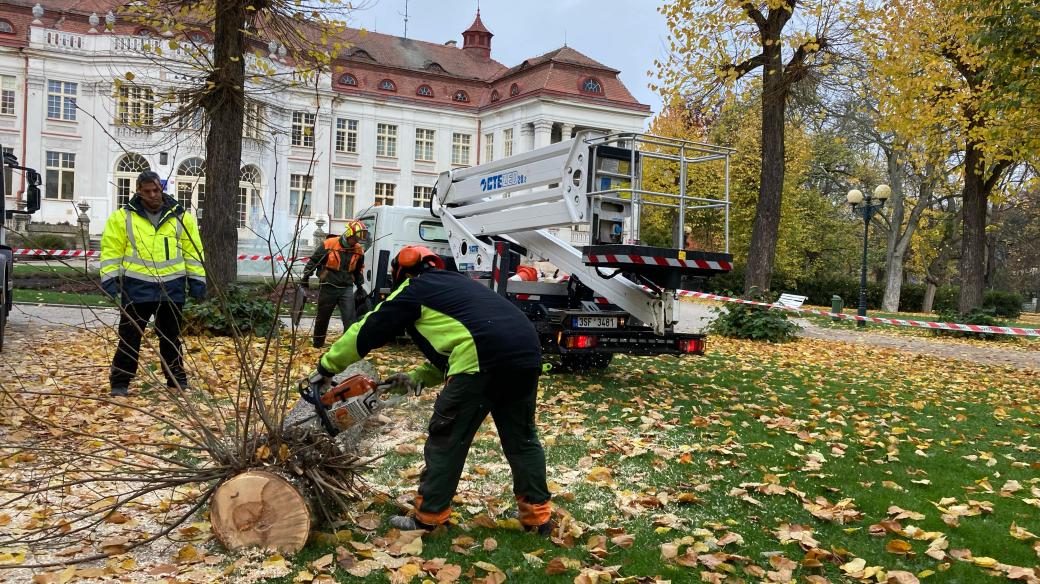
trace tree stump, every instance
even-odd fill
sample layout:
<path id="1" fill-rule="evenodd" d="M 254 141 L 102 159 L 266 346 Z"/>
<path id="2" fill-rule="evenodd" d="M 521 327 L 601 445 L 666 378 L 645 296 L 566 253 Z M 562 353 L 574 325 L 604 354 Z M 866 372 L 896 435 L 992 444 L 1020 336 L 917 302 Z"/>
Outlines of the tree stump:
<path id="1" fill-rule="evenodd" d="M 286 553 L 296 553 L 307 543 L 312 523 L 312 511 L 307 498 L 292 482 L 275 473 L 263 470 L 250 470 L 232 477 L 218 487 L 211 498 L 210 519 L 214 535 L 229 551 L 254 546 Z"/>

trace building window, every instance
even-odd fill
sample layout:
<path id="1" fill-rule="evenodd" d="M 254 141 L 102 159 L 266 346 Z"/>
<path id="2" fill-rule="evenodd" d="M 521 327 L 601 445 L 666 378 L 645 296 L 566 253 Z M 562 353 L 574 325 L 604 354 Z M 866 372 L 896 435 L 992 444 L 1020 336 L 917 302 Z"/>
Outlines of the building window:
<path id="1" fill-rule="evenodd" d="M 377 126 L 377 145 L 376 152 L 377 156 L 392 157 L 397 157 L 396 147 L 397 143 L 397 126 L 392 124 L 380 123 Z"/>
<path id="2" fill-rule="evenodd" d="M 333 218 L 342 220 L 351 219 L 354 213 L 354 207 L 356 191 L 356 180 L 350 179 L 335 179 L 334 187 L 333 214 Z"/>
<path id="3" fill-rule="evenodd" d="M 452 164 L 457 165 L 466 165 L 470 164 L 470 148 L 471 136 L 467 134 L 453 133 L 452 148 Z"/>
<path id="4" fill-rule="evenodd" d="M 434 161 L 434 153 L 435 131 L 430 129 L 425 129 L 417 128 L 415 136 L 415 160 L 430 162 Z"/>
<path id="5" fill-rule="evenodd" d="M 421 85 L 416 92 L 417 95 L 425 97 L 435 97 L 432 88 L 428 85 Z"/>
<path id="6" fill-rule="evenodd" d="M 336 122 L 336 138 L 335 136 L 336 151 L 348 153 L 358 153 L 357 145 L 358 121 L 344 118 L 338 118 Z"/>
<path id="7" fill-rule="evenodd" d="M 513 156 L 513 130 L 514 129 L 511 128 L 503 130 L 503 157 Z"/>
<path id="8" fill-rule="evenodd" d="M 517 83 L 513 83 L 510 88 L 510 96 L 515 96 L 519 95 L 520 91 L 519 87 Z"/>
<path id="9" fill-rule="evenodd" d="M 76 154 L 72 153 L 46 151 L 46 183 L 45 196 L 49 199 L 72 200 L 74 196 L 75 162 Z"/>
<path id="10" fill-rule="evenodd" d="M 388 79 L 384 79 L 380 81 L 378 86 L 381 90 L 394 92 L 397 90 L 396 85 L 392 80 Z"/>
<path id="11" fill-rule="evenodd" d="M 291 136 L 291 146 L 314 147 L 315 137 L 315 114 L 297 111 L 293 112 Z"/>
<path id="12" fill-rule="evenodd" d="M 602 86 L 600 82 L 593 78 L 587 78 L 582 84 L 581 90 L 588 93 L 602 94 L 603 92 Z"/>
<path id="13" fill-rule="evenodd" d="M 186 35 L 190 42 L 196 45 L 205 44 L 209 42 L 207 34 L 201 31 L 191 31 Z"/>
<path id="14" fill-rule="evenodd" d="M 496 102 L 500 100 L 500 96 L 497 90 L 493 90 L 490 97 L 491 101 L 492 102 Z"/>
<path id="15" fill-rule="evenodd" d="M 469 97 L 467 92 L 463 90 L 457 90 L 453 95 L 453 101 L 460 102 L 469 102 Z"/>
<path id="16" fill-rule="evenodd" d="M 16 112 L 15 107 L 16 85 L 16 79 L 14 76 L 0 75 L 0 114 L 9 115 L 14 115 Z"/>
<path id="17" fill-rule="evenodd" d="M 136 192 L 136 182 L 138 175 L 142 172 L 150 170 L 150 165 L 141 155 L 134 153 L 130 153 L 125 155 L 118 160 L 115 170 L 116 194 L 116 199 L 117 207 L 121 207 L 129 201 Z"/>
<path id="18" fill-rule="evenodd" d="M 197 217 L 201 218 L 202 214 L 205 196 L 205 160 L 196 157 L 185 160 L 178 166 L 176 175 L 176 197 L 181 206 L 189 210 L 194 210 Z"/>
<path id="19" fill-rule="evenodd" d="M 432 198 L 433 187 L 427 186 L 415 186 L 413 192 L 413 207 L 430 207 L 430 203 Z"/>
<path id="20" fill-rule="evenodd" d="M 394 203 L 394 198 L 395 184 L 391 183 L 387 183 L 377 182 L 375 186 L 375 197 L 374 206 L 380 206 L 385 205 L 392 206 Z"/>
<path id="21" fill-rule="evenodd" d="M 484 135 L 484 162 L 489 162 L 493 161 L 494 149 L 494 133 L 489 133 Z"/>
<path id="22" fill-rule="evenodd" d="M 48 80 L 48 118 L 57 120 L 76 121 L 76 116 L 77 99 L 78 87 L 78 83 Z"/>
<path id="23" fill-rule="evenodd" d="M 124 125 L 149 127 L 154 125 L 154 105 L 155 101 L 152 89 L 138 86 L 124 86 L 119 87 L 118 96 L 118 107 L 117 122 Z"/>
<path id="24" fill-rule="evenodd" d="M 291 174 L 290 179 L 289 208 L 291 216 L 310 216 L 311 210 L 311 197 L 312 177 L 309 175 Z"/>
<path id="25" fill-rule="evenodd" d="M 15 34 L 15 29 L 11 22 L 5 19 L 0 19 L 0 33 L 7 34 Z"/>
<path id="26" fill-rule="evenodd" d="M 358 82 L 355 76 L 349 73 L 345 73 L 339 77 L 339 84 L 356 87 L 358 86 Z"/>
<path id="27" fill-rule="evenodd" d="M 244 137 L 258 140 L 262 139 L 265 120 L 265 107 L 263 103 L 253 100 L 247 100 L 245 104 L 243 131 Z"/>
<path id="28" fill-rule="evenodd" d="M 258 168 L 254 165 L 243 166 L 240 172 L 238 211 L 238 227 L 242 228 L 255 223 L 251 219 L 252 215 L 262 213 L 262 208 L 261 192 L 262 176 Z"/>
<path id="29" fill-rule="evenodd" d="M 186 95 L 178 95 L 177 103 L 179 104 L 175 110 L 171 114 L 175 119 L 177 128 L 183 130 L 189 129 L 198 130 L 204 128 L 205 118 L 204 110 L 195 102 Z"/>

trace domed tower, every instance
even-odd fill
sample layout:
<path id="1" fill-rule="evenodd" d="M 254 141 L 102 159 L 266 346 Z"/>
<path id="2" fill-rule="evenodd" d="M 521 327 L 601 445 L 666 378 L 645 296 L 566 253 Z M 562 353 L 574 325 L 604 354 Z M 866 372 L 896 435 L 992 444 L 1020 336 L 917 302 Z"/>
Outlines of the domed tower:
<path id="1" fill-rule="evenodd" d="M 462 49 L 469 51 L 483 59 L 490 59 L 491 49 L 491 39 L 493 35 L 483 24 L 480 17 L 480 10 L 478 8 L 475 20 L 463 34 L 464 43 Z"/>

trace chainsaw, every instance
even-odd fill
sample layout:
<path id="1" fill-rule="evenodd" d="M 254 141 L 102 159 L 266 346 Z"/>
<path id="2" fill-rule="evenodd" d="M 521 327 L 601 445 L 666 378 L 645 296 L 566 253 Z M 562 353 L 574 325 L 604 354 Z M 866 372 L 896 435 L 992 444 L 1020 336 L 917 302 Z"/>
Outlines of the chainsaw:
<path id="1" fill-rule="evenodd" d="M 301 381 L 298 387 L 302 400 L 313 407 L 314 414 L 293 421 L 291 425 L 300 425 L 317 418 L 324 430 L 333 437 L 344 431 L 358 427 L 368 418 L 383 409 L 397 405 L 405 400 L 406 396 L 385 397 L 393 383 L 378 383 L 366 375 L 360 374 L 352 374 L 333 387 L 323 392 L 320 385 Z"/>

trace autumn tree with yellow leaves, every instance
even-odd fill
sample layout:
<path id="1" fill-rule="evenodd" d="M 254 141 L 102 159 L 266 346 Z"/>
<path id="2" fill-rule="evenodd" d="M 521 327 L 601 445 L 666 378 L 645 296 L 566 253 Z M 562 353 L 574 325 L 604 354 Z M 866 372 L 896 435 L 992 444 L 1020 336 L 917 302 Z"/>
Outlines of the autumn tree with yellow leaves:
<path id="1" fill-rule="evenodd" d="M 905 136 L 909 136 L 932 152 L 951 141 L 956 144 L 960 159 L 962 212 L 959 272 L 961 288 L 957 307 L 962 314 L 982 306 L 986 269 L 986 230 L 991 198 L 1008 170 L 1017 162 L 1034 159 L 1040 140 L 1035 130 L 1036 94 L 1026 89 L 1015 98 L 1007 99 L 1024 88 L 1020 82 L 1030 69 L 1013 63 L 1014 58 L 1005 52 L 1002 64 L 995 61 L 1001 54 L 987 45 L 989 26 L 1000 21 L 1002 8 L 994 3 L 977 3 L 966 0 L 889 0 L 875 10 L 864 10 L 862 20 L 867 23 L 866 34 L 876 42 L 863 44 L 871 53 L 873 68 L 890 84 L 879 93 L 882 125 Z"/>
<path id="2" fill-rule="evenodd" d="M 785 168 L 785 119 L 789 98 L 794 87 L 818 75 L 829 65 L 841 58 L 850 36 L 842 19 L 845 4 L 824 1 L 770 0 L 763 2 L 745 2 L 737 0 L 671 0 L 660 9 L 670 29 L 669 56 L 662 62 L 656 62 L 660 89 L 666 96 L 666 102 L 682 101 L 699 108 L 707 108 L 734 95 L 749 84 L 752 72 L 761 69 L 761 162 L 759 191 L 746 265 L 745 288 L 769 289 L 772 278 L 781 213 Z"/>

